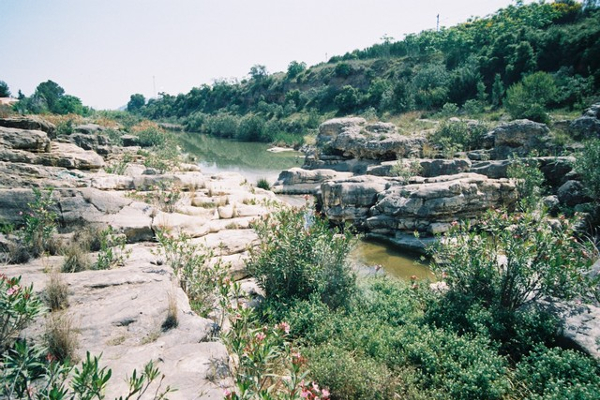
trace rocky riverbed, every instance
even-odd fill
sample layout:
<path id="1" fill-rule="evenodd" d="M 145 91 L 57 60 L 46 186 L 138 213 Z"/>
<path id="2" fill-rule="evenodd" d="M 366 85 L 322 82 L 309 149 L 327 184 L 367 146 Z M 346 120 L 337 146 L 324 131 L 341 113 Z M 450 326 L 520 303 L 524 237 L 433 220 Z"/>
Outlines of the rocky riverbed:
<path id="1" fill-rule="evenodd" d="M 78 230 L 93 227 L 100 229 L 109 226 L 127 238 L 124 250 L 130 254 L 118 268 L 59 274 L 68 286 L 69 306 L 65 312 L 72 323 L 78 340 L 78 356 L 83 359 L 86 351 L 102 356 L 102 363 L 114 371 L 106 397 L 118 396 L 127 388 L 125 377 L 152 359 L 165 375 L 164 384 L 178 389 L 170 399 L 222 399 L 222 389 L 231 385 L 228 353 L 218 339 L 216 323 L 193 312 L 174 272 L 159 255 L 156 234 L 159 229 L 187 235 L 214 254 L 214 258 L 230 265 L 234 279 L 246 280 L 244 261 L 257 238 L 250 225 L 252 220 L 270 212 L 279 201 L 272 192 L 253 187 L 239 174 L 204 174 L 197 166 L 183 164 L 168 174 L 143 166 L 134 138 L 124 138 L 125 146 L 113 146 L 100 125 L 76 126 L 72 134 L 57 136 L 55 126 L 37 118 L 0 119 L 0 220 L 4 226 L 22 224 L 30 204 L 36 200 L 34 189 L 52 188 L 51 207 L 58 217 L 60 241 L 69 244 Z M 371 236 L 380 237 L 413 249 L 422 247 L 428 236 L 443 232 L 453 220 L 474 218 L 489 207 L 510 207 L 518 200 L 514 182 L 506 178 L 507 154 L 546 144 L 547 127 L 528 121 L 515 121 L 487 134 L 487 147 L 459 159 L 423 158 L 424 136 L 400 136 L 393 124 L 370 124 L 359 118 L 330 120 L 321 126 L 317 146 L 308 153 L 304 167 L 282 172 L 276 192 L 316 194 L 322 211 L 335 222 L 351 222 Z M 577 194 L 578 182 L 566 157 L 539 158 L 544 173 L 555 189 L 553 201 L 575 205 L 589 200 Z M 594 307 L 581 307 L 577 313 L 566 316 L 566 335 L 591 354 L 599 356 L 596 340 L 600 335 L 600 311 Z M 65 262 L 61 253 L 20 264 L 5 262 L 0 271 L 9 276 L 22 276 L 25 283 L 33 283 L 36 293 L 43 293 L 52 272 Z M 173 300 L 178 314 L 179 326 L 168 330 L 161 329 Z M 36 341 L 42 337 L 44 322 L 42 318 L 22 334 Z M 0 249 L 5 261 L 9 258 L 13 241 L 10 234 L 0 236 Z M 419 175 L 397 174 L 404 164 L 412 165 L 417 160 Z M 249 291 L 256 290 L 250 279 L 243 286 Z M 107 173 L 121 165 L 120 174 Z M 422 234 L 418 241 L 414 236 L 415 230 Z M 125 154 L 129 162 L 122 165 Z"/>
<path id="2" fill-rule="evenodd" d="M 451 158 L 431 157 L 440 155 L 428 141 L 426 133 L 418 132 L 411 135 L 401 135 L 392 123 L 370 123 L 361 117 L 331 119 L 321 125 L 315 146 L 307 151 L 304 165 L 281 173 L 273 189 L 277 193 L 315 195 L 324 214 L 334 221 L 351 223 L 369 237 L 384 239 L 399 247 L 422 252 L 433 236 L 445 232 L 453 221 L 474 219 L 489 208 L 513 208 L 519 198 L 514 180 L 508 179 L 507 170 L 512 158 L 529 155 L 533 152 L 559 154 L 575 150 L 554 145 L 548 125 L 526 120 L 518 120 L 500 124 L 480 137 L 481 148 L 458 154 Z M 547 156 L 530 158 L 538 163 L 551 192 L 545 200 L 548 205 L 556 209 L 563 206 L 578 208 L 593 200 L 585 195 L 582 184 L 572 167 L 574 160 L 573 156 Z M 600 106 L 593 106 L 579 119 L 560 123 L 575 136 L 580 137 L 598 135 L 593 128 L 583 134 L 581 126 L 600 124 L 596 111 Z M 464 124 L 468 130 L 477 125 L 478 121 L 461 121 L 454 117 L 448 124 Z M 421 239 L 415 240 L 415 231 Z"/>
<path id="3" fill-rule="evenodd" d="M 56 137 L 53 126 L 41 119 L 20 119 L 0 120 L 0 219 L 4 225 L 21 225 L 35 198 L 34 189 L 52 188 L 51 208 L 58 217 L 60 235 L 56 239 L 68 245 L 78 230 L 111 226 L 116 233 L 125 235 L 127 243 L 123 251 L 130 254 L 118 268 L 59 274 L 68 287 L 69 308 L 65 311 L 76 333 L 79 359 L 84 358 L 86 351 L 102 356 L 101 363 L 114 371 L 107 392 L 108 398 L 123 394 L 127 388 L 126 377 L 152 359 L 165 375 L 163 385 L 177 388 L 170 399 L 222 398 L 223 389 L 231 384 L 228 367 L 229 357 L 225 348 L 218 340 L 218 328 L 212 320 L 200 317 L 191 310 L 187 296 L 180 287 L 174 272 L 161 258 L 155 236 L 158 229 L 190 236 L 192 241 L 228 265 L 236 279 L 245 279 L 244 261 L 257 236 L 249 226 L 252 220 L 268 212 L 270 207 L 279 202 L 272 192 L 253 187 L 238 174 L 205 175 L 194 165 L 180 165 L 176 171 L 164 174 L 135 162 L 138 147 L 111 146 L 101 127 L 88 125 L 76 128 L 73 135 Z M 9 276 L 22 276 L 25 283 L 33 283 L 36 292 L 42 295 L 53 270 L 60 270 L 64 256 L 42 256 L 23 264 L 5 264 L 0 271 Z M 167 315 L 170 299 L 174 299 L 179 321 L 177 327 L 164 331 L 161 327 Z M 118 175 L 105 172 L 125 154 L 134 160 Z M 38 341 L 44 332 L 44 320 L 40 319 L 23 334 Z M 0 246 L 6 262 L 11 250 L 11 236 L 2 235 Z M 88 143 L 85 150 L 81 143 Z"/>

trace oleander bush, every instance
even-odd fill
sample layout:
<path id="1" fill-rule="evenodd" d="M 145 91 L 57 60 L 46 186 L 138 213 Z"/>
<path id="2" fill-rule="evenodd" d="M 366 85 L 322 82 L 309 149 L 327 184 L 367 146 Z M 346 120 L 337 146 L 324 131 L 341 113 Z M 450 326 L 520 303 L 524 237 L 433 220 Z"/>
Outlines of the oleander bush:
<path id="1" fill-rule="evenodd" d="M 329 227 L 327 221 L 321 219 L 308 208 L 283 208 L 273 215 L 264 217 L 253 225 L 261 244 L 251 252 L 251 258 L 247 265 L 249 271 L 256 279 L 260 287 L 264 289 L 267 297 L 277 299 L 284 302 L 288 300 L 307 299 L 314 294 L 318 295 L 324 303 L 333 308 L 349 305 L 355 286 L 355 276 L 346 259 L 352 245 L 352 236 L 348 228 L 345 232 Z"/>

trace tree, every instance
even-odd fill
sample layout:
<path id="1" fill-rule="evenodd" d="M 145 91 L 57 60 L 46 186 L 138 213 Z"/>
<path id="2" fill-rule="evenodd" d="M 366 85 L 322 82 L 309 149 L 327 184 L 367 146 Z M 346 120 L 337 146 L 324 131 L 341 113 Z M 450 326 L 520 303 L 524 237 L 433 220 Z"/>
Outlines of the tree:
<path id="1" fill-rule="evenodd" d="M 502 99 L 504 96 L 505 91 L 504 84 L 500 75 L 501 74 L 496 74 L 494 80 L 492 87 L 492 95 L 491 99 L 493 107 L 500 107 L 502 103 Z"/>
<path id="2" fill-rule="evenodd" d="M 0 81 L 0 97 L 10 97 L 11 93 L 9 89 L 9 87 L 7 83 L 1 80 Z"/>
<path id="3" fill-rule="evenodd" d="M 268 72 L 266 66 L 257 64 L 251 67 L 249 74 L 251 78 L 258 82 L 262 81 L 268 76 Z"/>
<path id="4" fill-rule="evenodd" d="M 46 109 L 45 111 L 56 112 L 57 108 L 58 100 L 65 94 L 65 90 L 60 86 L 56 83 L 51 80 L 47 81 L 39 84 L 36 89 L 33 97 L 40 100 L 41 102 L 45 103 Z"/>
<path id="5" fill-rule="evenodd" d="M 341 92 L 334 98 L 334 102 L 339 109 L 340 112 L 351 112 L 355 110 L 359 104 L 359 91 L 351 85 L 345 85 L 341 90 Z"/>
<path id="6" fill-rule="evenodd" d="M 86 114 L 86 109 L 79 98 L 74 96 L 68 95 L 62 95 L 57 101 L 55 107 L 52 111 L 58 114 L 62 114 L 63 115 L 71 113 L 82 115 Z"/>
<path id="7" fill-rule="evenodd" d="M 302 62 L 293 61 L 288 65 L 287 74 L 287 79 L 293 79 L 306 69 L 306 63 Z"/>
<path id="8" fill-rule="evenodd" d="M 540 122 L 548 122 L 548 116 L 546 112 L 546 105 L 557 95 L 557 89 L 553 77 L 549 74 L 545 72 L 537 72 L 527 76 L 520 82 L 511 86 L 507 92 L 505 105 L 513 119 L 525 118 Z"/>
<path id="9" fill-rule="evenodd" d="M 130 96 L 130 100 L 127 104 L 127 111 L 131 113 L 139 113 L 142 107 L 146 104 L 146 100 L 144 96 L 141 94 L 134 94 Z"/>

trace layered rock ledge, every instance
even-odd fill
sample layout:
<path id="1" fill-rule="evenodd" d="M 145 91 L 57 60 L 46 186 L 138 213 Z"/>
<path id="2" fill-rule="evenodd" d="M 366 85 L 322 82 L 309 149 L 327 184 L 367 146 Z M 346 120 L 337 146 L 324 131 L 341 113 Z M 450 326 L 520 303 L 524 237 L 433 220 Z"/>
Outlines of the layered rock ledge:
<path id="1" fill-rule="evenodd" d="M 178 389 L 168 398 L 185 400 L 222 398 L 223 387 L 230 387 L 229 356 L 223 344 L 218 341 L 217 327 L 212 320 L 200 317 L 191 310 L 189 301 L 171 267 L 163 264 L 155 236 L 158 229 L 189 236 L 193 242 L 213 254 L 212 264 L 219 262 L 229 264 L 234 279 L 245 279 L 244 262 L 257 237 L 250 227 L 251 221 L 267 213 L 278 201 L 274 193 L 251 187 L 240 174 L 204 175 L 195 165 L 181 165 L 177 171 L 163 175 L 132 161 L 120 176 L 106 172 L 107 167 L 118 162 L 119 157 L 128 152 L 135 161 L 137 148 L 126 149 L 111 145 L 100 129 L 83 126 L 68 137 L 53 138 L 44 130 L 53 131 L 51 124 L 21 119 L 0 125 L 0 222 L 19 226 L 35 199 L 34 188 L 46 193 L 46 188 L 52 187 L 51 208 L 58 217 L 60 236 L 65 244 L 73 240 L 73 232 L 82 229 L 112 227 L 116 233 L 125 235 L 127 242 L 125 250 L 131 254 L 120 267 L 114 269 L 60 274 L 68 286 L 69 306 L 66 313 L 77 333 L 79 358 L 84 358 L 86 351 L 102 356 L 101 363 L 113 372 L 106 395 L 110 398 L 123 394 L 127 388 L 126 377 L 152 360 L 165 376 L 163 388 L 167 385 Z M 22 277 L 24 283 L 33 283 L 36 293 L 43 293 L 53 269 L 60 269 L 65 257 L 57 255 L 39 258 L 25 264 L 7 264 L 2 267 L 2 274 Z M 177 326 L 166 331 L 161 328 L 174 298 L 179 322 Z M 36 341 L 43 335 L 43 318 L 23 333 Z M 86 149 L 79 146 L 80 134 L 103 146 L 102 156 L 91 145 Z M 1 237 L 0 251 L 8 251 L 11 242 Z"/>

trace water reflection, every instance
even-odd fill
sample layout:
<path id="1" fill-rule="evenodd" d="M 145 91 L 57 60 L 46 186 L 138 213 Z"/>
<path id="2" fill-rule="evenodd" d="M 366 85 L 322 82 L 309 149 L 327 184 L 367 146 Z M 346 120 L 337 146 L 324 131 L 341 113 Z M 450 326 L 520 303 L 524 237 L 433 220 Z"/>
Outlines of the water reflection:
<path id="1" fill-rule="evenodd" d="M 300 166 L 304 163 L 304 154 L 294 151 L 277 153 L 269 152 L 269 145 L 263 143 L 243 142 L 217 138 L 197 133 L 182 133 L 180 137 L 180 144 L 185 152 L 196 157 L 203 172 L 208 174 L 220 172 L 238 172 L 251 182 L 255 182 L 262 177 L 266 179 L 273 184 L 281 171 Z"/>
<path id="2" fill-rule="evenodd" d="M 303 154 L 298 152 L 273 153 L 268 151 L 269 145 L 262 143 L 248 143 L 216 138 L 196 133 L 182 133 L 180 137 L 180 144 L 184 151 L 196 158 L 203 172 L 207 174 L 223 172 L 237 172 L 244 176 L 247 180 L 254 183 L 263 178 L 267 179 L 270 183 L 274 183 L 281 171 L 302 165 L 304 160 Z M 411 275 L 415 275 L 420 279 L 428 278 L 433 280 L 433 275 L 426 265 L 420 262 L 418 256 L 396 250 L 383 243 L 372 241 L 360 241 L 351 255 L 352 262 L 367 273 L 375 272 L 376 266 L 381 266 L 387 274 L 403 279 L 410 279 Z M 305 204 L 306 200 L 301 196 L 289 196 L 283 199 L 289 203 L 298 206 Z"/>
<path id="3" fill-rule="evenodd" d="M 420 260 L 421 256 L 397 250 L 381 242 L 361 240 L 357 245 L 351 254 L 351 260 L 355 265 L 362 266 L 366 266 L 367 273 L 375 273 L 377 266 L 381 266 L 386 273 L 392 276 L 403 279 L 409 280 L 413 275 L 420 279 L 427 279 L 434 280 L 434 275 L 424 262 Z"/>

